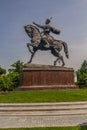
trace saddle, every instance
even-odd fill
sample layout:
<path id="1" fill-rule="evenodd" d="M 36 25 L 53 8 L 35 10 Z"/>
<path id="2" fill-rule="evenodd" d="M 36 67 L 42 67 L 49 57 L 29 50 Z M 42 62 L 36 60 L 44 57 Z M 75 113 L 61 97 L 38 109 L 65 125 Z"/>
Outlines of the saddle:
<path id="1" fill-rule="evenodd" d="M 42 35 L 42 42 L 43 42 L 45 47 L 48 47 L 53 46 L 54 38 L 52 36 L 48 35 Z"/>

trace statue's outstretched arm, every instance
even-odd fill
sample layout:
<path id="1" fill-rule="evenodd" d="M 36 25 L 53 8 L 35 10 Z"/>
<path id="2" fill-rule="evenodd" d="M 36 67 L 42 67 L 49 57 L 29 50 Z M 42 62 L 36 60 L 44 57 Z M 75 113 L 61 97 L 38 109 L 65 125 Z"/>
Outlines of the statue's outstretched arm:
<path id="1" fill-rule="evenodd" d="M 33 24 L 40 28 L 44 29 L 44 26 L 42 26 L 38 24 L 37 25 L 34 21 Z"/>

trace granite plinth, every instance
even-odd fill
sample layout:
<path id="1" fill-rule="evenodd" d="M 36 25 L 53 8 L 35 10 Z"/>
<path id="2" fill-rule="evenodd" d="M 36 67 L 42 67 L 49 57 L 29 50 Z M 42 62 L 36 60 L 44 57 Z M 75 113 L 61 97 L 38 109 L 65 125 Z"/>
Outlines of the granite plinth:
<path id="1" fill-rule="evenodd" d="M 53 89 L 58 88 L 56 89 L 60 88 L 59 89 L 63 88 L 67 89 L 68 88 L 76 88 L 76 86 L 74 82 L 74 72 L 73 68 L 59 67 L 58 66 L 44 65 L 29 64 L 24 66 L 22 71 L 21 74 L 22 80 L 22 84 L 21 88 L 23 91 L 23 87 L 25 89 L 26 87 L 26 90 L 31 89 Z"/>

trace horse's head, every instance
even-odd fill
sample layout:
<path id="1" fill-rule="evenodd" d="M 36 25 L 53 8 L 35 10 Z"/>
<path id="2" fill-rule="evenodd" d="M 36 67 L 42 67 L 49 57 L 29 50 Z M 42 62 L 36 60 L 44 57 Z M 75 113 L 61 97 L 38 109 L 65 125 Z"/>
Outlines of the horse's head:
<path id="1" fill-rule="evenodd" d="M 32 32 L 32 28 L 31 25 L 27 25 L 25 26 L 24 27 L 25 31 L 28 35 L 29 36 L 31 37 Z"/>
<path id="2" fill-rule="evenodd" d="M 27 36 L 32 37 L 39 36 L 40 38 L 40 34 L 39 29 L 32 25 L 27 25 L 25 27 L 24 25 L 25 32 L 29 35 Z"/>

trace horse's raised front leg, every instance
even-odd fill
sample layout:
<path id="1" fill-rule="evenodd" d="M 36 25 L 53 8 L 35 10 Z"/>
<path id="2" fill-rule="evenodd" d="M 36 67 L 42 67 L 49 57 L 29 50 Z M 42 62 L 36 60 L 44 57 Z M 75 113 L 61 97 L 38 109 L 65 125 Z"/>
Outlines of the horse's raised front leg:
<path id="1" fill-rule="evenodd" d="M 34 47 L 31 45 L 33 44 L 27 43 L 27 46 L 30 53 L 32 54 L 35 53 L 31 50 L 30 46 Z"/>
<path id="2" fill-rule="evenodd" d="M 31 55 L 30 59 L 28 63 L 31 63 L 33 58 L 35 54 L 35 53 L 34 51 Z"/>

